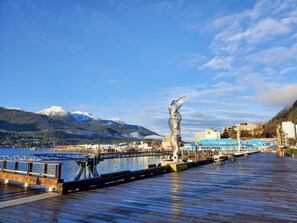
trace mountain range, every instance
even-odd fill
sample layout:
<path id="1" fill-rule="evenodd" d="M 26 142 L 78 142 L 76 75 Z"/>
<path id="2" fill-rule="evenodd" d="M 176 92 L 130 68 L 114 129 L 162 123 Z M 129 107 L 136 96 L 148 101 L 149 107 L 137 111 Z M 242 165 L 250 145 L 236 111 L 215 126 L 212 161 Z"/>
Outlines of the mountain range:
<path id="1" fill-rule="evenodd" d="M 61 144 L 97 140 L 99 139 L 107 141 L 109 140 L 156 139 L 160 140 L 162 138 L 158 134 L 141 126 L 127 124 L 119 118 L 106 119 L 102 119 L 87 112 L 78 111 L 71 113 L 58 106 L 54 106 L 40 111 L 36 113 L 23 111 L 22 109 L 14 108 L 6 108 L 0 107 L 0 140 L 2 137 L 2 141 L 16 141 L 22 139 L 38 139 L 48 141 L 54 141 Z"/>

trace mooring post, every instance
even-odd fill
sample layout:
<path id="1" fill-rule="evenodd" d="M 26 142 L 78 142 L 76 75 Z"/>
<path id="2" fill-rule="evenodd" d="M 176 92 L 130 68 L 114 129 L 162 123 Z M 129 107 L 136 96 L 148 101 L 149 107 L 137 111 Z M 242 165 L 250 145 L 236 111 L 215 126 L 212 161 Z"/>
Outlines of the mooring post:
<path id="1" fill-rule="evenodd" d="M 62 163 L 61 163 L 57 165 L 56 164 L 55 177 L 56 179 L 60 180 L 61 178 L 61 168 L 62 170 L 61 166 L 62 168 Z"/>
<path id="2" fill-rule="evenodd" d="M 28 163 L 27 166 L 27 175 L 30 176 L 33 168 L 33 163 Z"/>
<path id="3" fill-rule="evenodd" d="M 48 172 L 48 164 L 46 164 L 48 163 L 44 164 L 44 176 L 46 179 L 47 176 L 46 175 Z"/>
<path id="4" fill-rule="evenodd" d="M 20 163 L 16 161 L 14 167 L 14 172 L 15 174 L 18 169 L 18 165 Z"/>
<path id="5" fill-rule="evenodd" d="M 2 170 L 4 173 L 6 168 L 7 162 L 6 160 L 3 160 L 2 165 Z"/>

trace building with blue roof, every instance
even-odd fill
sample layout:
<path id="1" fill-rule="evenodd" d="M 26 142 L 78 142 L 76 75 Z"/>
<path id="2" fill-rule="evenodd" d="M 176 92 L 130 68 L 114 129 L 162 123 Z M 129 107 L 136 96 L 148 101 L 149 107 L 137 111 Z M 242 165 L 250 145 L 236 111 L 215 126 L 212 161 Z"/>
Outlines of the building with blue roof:
<path id="1" fill-rule="evenodd" d="M 220 152 L 235 152 L 233 153 L 238 152 L 238 141 L 234 139 L 206 139 L 202 140 L 199 140 L 199 144 L 185 144 L 182 148 L 182 150 L 214 150 Z M 272 140 L 250 139 L 252 140 L 240 140 L 241 146 L 240 152 L 244 152 L 259 151 L 263 151 L 267 148 L 271 146 L 275 146 L 275 144 L 273 140 Z"/>

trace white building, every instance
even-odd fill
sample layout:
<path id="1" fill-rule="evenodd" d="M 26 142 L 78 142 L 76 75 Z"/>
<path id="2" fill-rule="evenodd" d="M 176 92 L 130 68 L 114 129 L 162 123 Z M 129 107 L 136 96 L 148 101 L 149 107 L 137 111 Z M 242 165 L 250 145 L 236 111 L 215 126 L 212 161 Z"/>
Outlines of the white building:
<path id="1" fill-rule="evenodd" d="M 221 137 L 220 132 L 215 131 L 211 129 L 208 129 L 204 132 L 195 133 L 195 142 L 197 143 L 200 141 L 198 140 L 211 139 L 220 139 Z"/>
<path id="2" fill-rule="evenodd" d="M 293 123 L 290 121 L 285 121 L 287 122 L 282 122 L 281 127 L 281 140 L 283 145 L 287 146 L 288 144 L 288 139 L 296 139 L 297 126 Z"/>
<path id="3" fill-rule="evenodd" d="M 282 129 L 283 133 L 285 133 L 287 138 L 295 138 L 296 136 L 295 127 L 294 123 L 293 123 L 290 121 L 285 121 L 287 122 L 282 122 Z"/>
<path id="4" fill-rule="evenodd" d="M 138 146 L 138 149 L 142 151 L 151 151 L 152 149 L 152 147 L 148 146 L 148 143 L 141 142 Z"/>

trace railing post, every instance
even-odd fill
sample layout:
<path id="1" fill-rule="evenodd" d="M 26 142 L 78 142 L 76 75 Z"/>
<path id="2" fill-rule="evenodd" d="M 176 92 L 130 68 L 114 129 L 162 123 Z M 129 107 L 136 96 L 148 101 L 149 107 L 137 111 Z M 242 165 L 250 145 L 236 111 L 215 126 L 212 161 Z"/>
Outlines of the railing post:
<path id="1" fill-rule="evenodd" d="M 14 167 L 14 171 L 15 169 L 14 173 L 16 173 L 17 169 L 18 171 L 18 168 L 19 164 L 18 166 L 19 162 L 16 161 Z"/>
<path id="2" fill-rule="evenodd" d="M 56 179 L 60 180 L 61 178 L 61 171 L 62 167 L 61 169 L 62 163 L 61 163 L 57 165 L 56 164 L 55 177 Z"/>
<path id="3" fill-rule="evenodd" d="M 33 167 L 33 163 L 28 163 L 27 166 L 27 175 L 31 175 L 30 172 L 32 172 Z"/>
<path id="4" fill-rule="evenodd" d="M 44 165 L 44 176 L 42 177 L 46 178 L 47 176 L 46 175 L 48 172 L 48 164 L 46 162 Z"/>
<path id="5" fill-rule="evenodd" d="M 6 168 L 7 161 L 5 160 L 3 160 L 2 165 L 2 171 L 4 172 Z"/>

